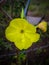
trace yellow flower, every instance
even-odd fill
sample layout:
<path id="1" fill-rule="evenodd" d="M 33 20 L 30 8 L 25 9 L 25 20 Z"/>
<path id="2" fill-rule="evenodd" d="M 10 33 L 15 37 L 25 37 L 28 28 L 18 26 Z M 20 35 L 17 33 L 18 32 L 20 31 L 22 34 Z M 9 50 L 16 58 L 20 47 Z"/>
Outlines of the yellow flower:
<path id="1" fill-rule="evenodd" d="M 47 30 L 47 22 L 45 21 L 40 21 L 42 22 L 38 24 L 37 27 L 38 28 L 40 29 L 44 32 L 48 31 Z"/>
<path id="2" fill-rule="evenodd" d="M 19 18 L 15 18 L 17 19 L 13 19 L 10 23 L 8 27 L 7 27 L 5 31 L 5 35 L 8 40 L 12 42 L 14 42 L 15 46 L 19 49 L 21 50 L 24 49 L 28 49 L 30 47 L 32 47 L 30 46 L 34 43 L 32 42 L 37 42 L 39 40 L 40 36 L 40 34 L 36 33 L 36 27 L 33 25 L 29 23 L 28 22 L 27 20 Z"/>

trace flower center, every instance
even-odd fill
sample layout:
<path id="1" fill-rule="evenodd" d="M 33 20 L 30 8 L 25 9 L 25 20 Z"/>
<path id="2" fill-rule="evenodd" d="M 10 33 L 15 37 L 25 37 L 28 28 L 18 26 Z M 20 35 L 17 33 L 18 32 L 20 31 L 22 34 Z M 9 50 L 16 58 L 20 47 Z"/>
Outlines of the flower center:
<path id="1" fill-rule="evenodd" d="M 24 30 L 21 30 L 21 33 L 24 33 Z"/>

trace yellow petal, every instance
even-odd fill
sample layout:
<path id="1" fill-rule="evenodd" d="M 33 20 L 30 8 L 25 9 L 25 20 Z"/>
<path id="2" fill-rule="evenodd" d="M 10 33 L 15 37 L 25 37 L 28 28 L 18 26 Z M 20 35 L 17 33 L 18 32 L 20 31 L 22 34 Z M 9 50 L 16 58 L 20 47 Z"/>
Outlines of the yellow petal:
<path id="1" fill-rule="evenodd" d="M 30 24 L 27 20 L 18 18 L 15 18 L 17 19 L 13 19 L 10 23 L 10 26 L 12 26 L 16 28 L 17 28 L 21 29 L 19 28 L 24 29 L 28 31 L 32 31 L 30 32 L 34 33 L 36 32 L 36 29 L 34 25 Z"/>
<path id="2" fill-rule="evenodd" d="M 39 39 L 40 38 L 40 34 L 36 33 L 26 33 L 27 38 L 29 38 L 32 43 L 35 42 L 37 42 Z"/>
<path id="3" fill-rule="evenodd" d="M 34 34 L 25 34 L 22 36 L 20 36 L 22 37 L 16 40 L 18 41 L 15 41 L 15 46 L 21 50 L 24 49 L 28 49 L 30 46 L 31 48 L 31 46 L 33 43 L 38 41 L 40 37 L 40 35 L 36 33 Z"/>
<path id="4" fill-rule="evenodd" d="M 21 37 L 21 41 L 20 38 L 16 41 L 15 42 L 15 46 L 21 50 L 24 49 L 28 49 L 32 44 L 31 40 L 24 35 L 22 36 Z"/>
<path id="5" fill-rule="evenodd" d="M 40 21 L 42 22 L 38 24 L 37 27 L 38 28 L 40 29 L 44 32 L 48 31 L 47 30 L 47 22 L 45 21 Z"/>
<path id="6" fill-rule="evenodd" d="M 5 34 L 6 38 L 12 42 L 13 42 L 17 39 L 16 38 L 22 37 L 20 35 L 20 29 L 16 27 L 16 28 L 12 26 L 8 26 L 5 31 Z M 18 29 L 19 29 L 19 30 L 18 31 Z"/>

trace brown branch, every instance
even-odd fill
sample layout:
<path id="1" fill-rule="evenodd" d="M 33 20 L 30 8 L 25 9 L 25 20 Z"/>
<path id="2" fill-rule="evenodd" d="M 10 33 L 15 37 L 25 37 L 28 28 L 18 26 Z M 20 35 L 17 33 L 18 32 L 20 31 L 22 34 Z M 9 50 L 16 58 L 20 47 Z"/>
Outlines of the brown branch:
<path id="1" fill-rule="evenodd" d="M 0 9 L 1 14 L 2 13 L 11 20 L 12 20 L 12 18 L 1 6 Z"/>

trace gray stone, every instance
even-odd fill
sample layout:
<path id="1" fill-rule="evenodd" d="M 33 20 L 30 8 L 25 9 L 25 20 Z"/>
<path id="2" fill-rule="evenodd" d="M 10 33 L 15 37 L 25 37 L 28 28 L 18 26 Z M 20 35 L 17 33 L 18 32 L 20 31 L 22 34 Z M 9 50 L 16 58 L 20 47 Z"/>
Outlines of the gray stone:
<path id="1" fill-rule="evenodd" d="M 28 16 L 26 17 L 28 21 L 32 24 L 37 25 L 41 19 L 41 17 L 36 17 Z"/>

